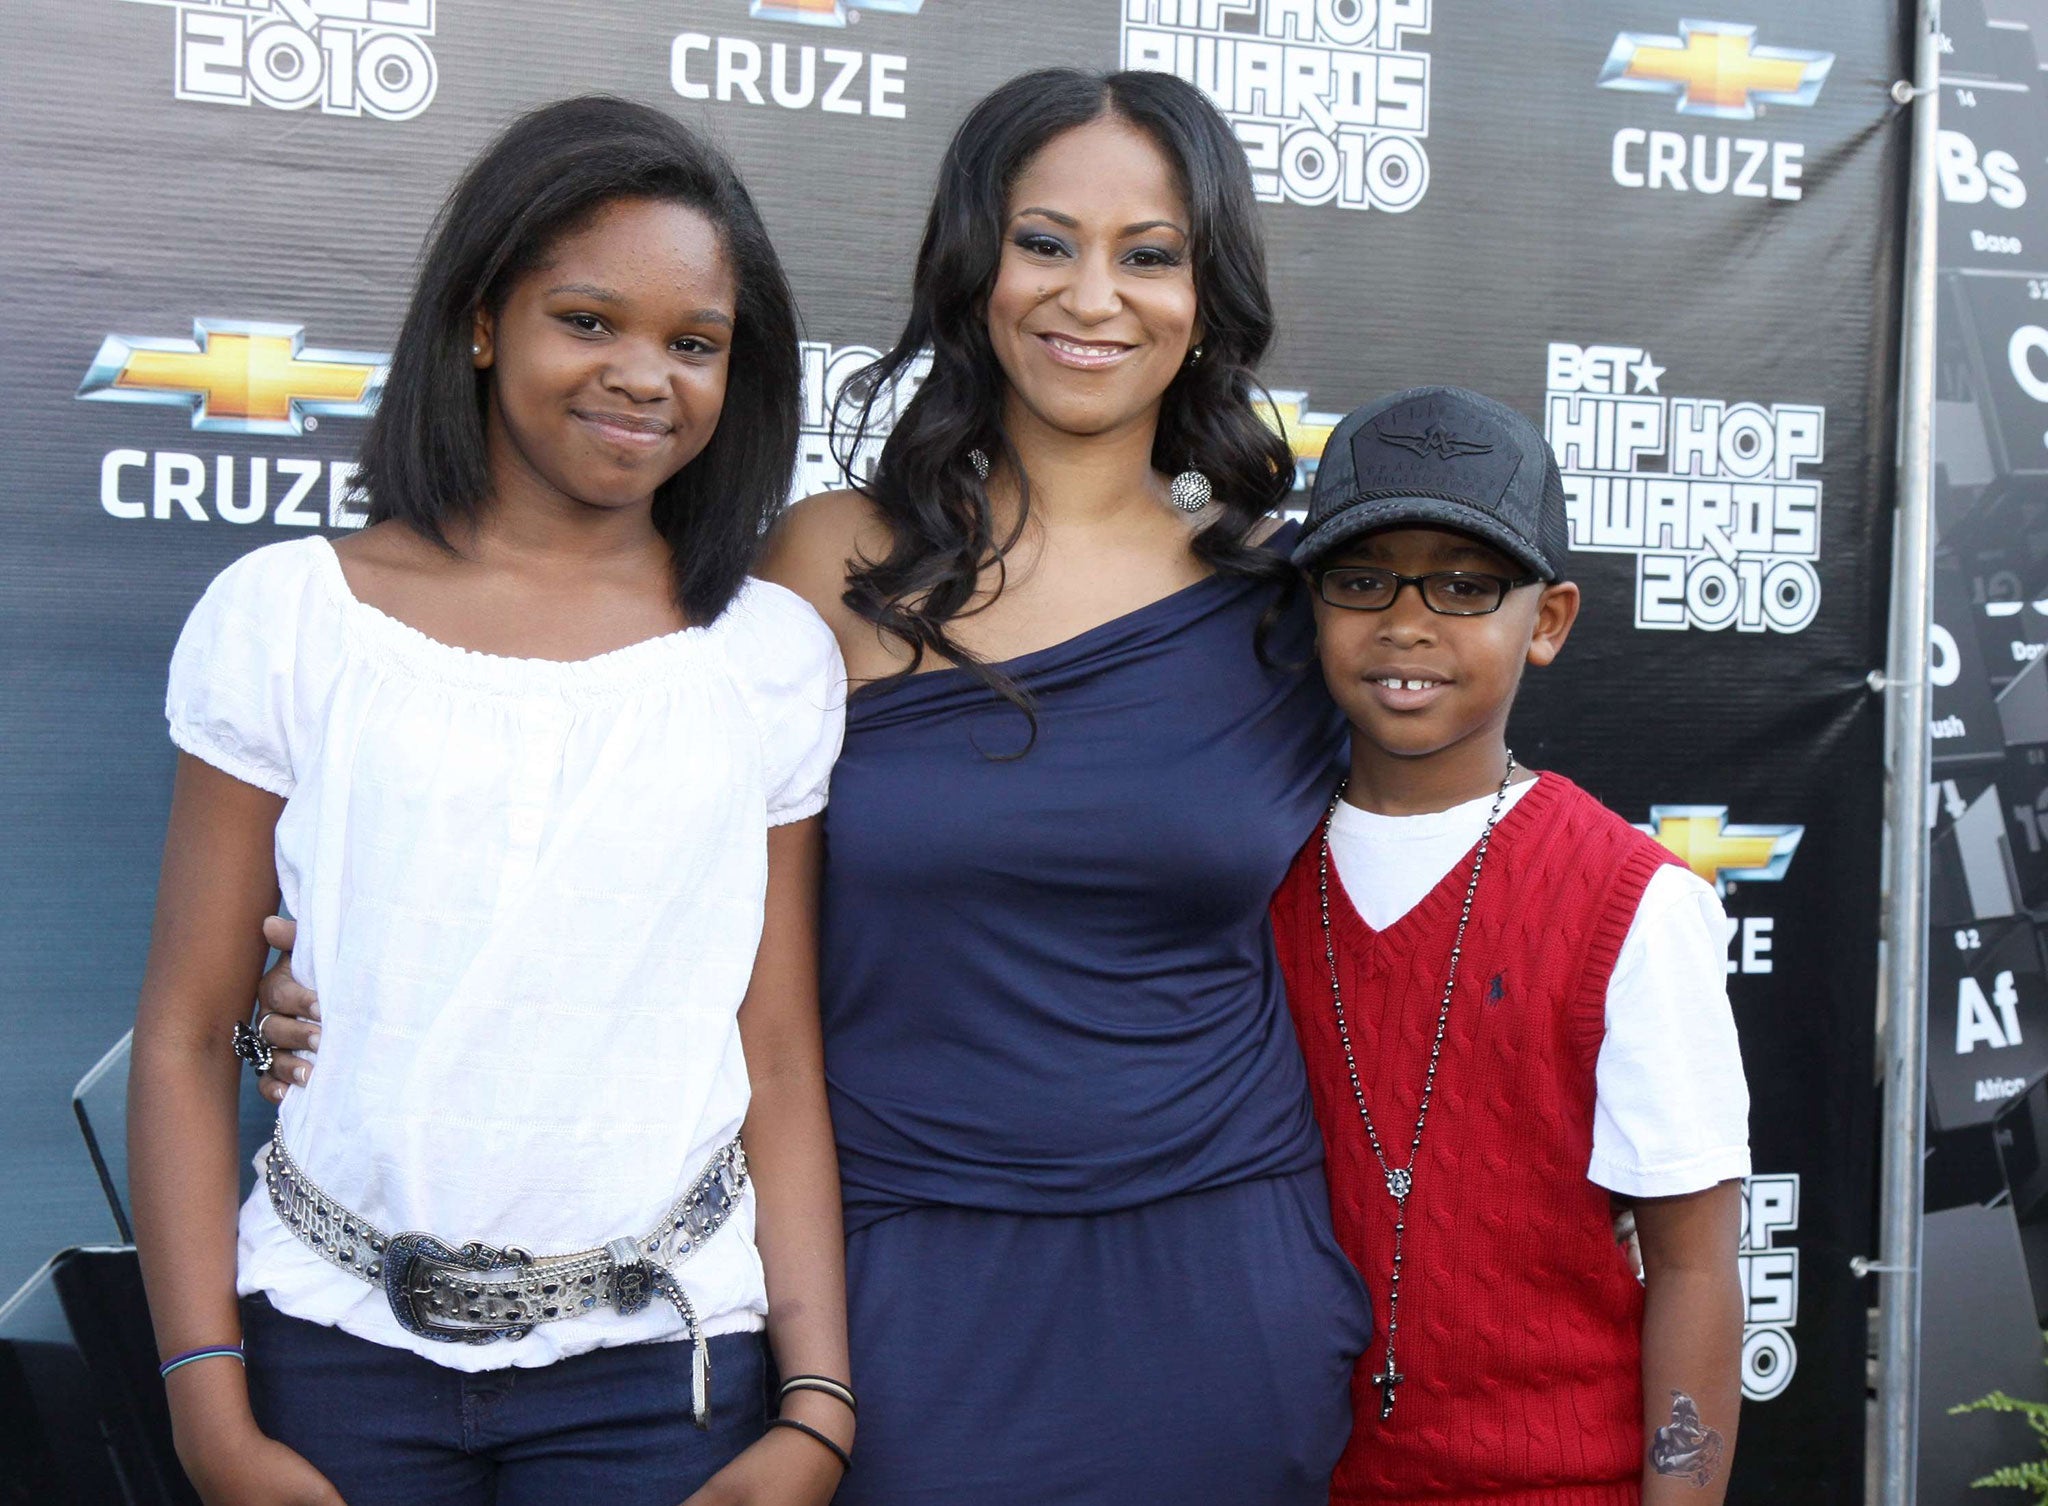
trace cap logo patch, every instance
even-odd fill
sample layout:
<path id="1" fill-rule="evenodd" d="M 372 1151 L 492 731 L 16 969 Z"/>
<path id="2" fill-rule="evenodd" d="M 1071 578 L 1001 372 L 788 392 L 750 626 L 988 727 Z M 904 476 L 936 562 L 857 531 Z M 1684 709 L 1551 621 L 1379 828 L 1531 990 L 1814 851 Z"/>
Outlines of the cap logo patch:
<path id="1" fill-rule="evenodd" d="M 1496 447 L 1492 444 L 1458 437 L 1439 424 L 1433 424 L 1420 434 L 1399 433 L 1377 426 L 1374 432 L 1383 442 L 1409 451 L 1419 456 L 1431 455 L 1443 462 L 1467 455 L 1489 453 Z"/>

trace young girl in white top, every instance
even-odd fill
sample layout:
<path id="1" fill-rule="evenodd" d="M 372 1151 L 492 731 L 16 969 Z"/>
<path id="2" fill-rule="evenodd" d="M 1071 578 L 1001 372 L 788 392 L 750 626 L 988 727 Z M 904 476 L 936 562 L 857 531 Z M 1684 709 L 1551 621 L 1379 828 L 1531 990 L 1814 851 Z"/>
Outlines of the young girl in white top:
<path id="1" fill-rule="evenodd" d="M 795 595 L 747 577 L 761 532 L 787 492 L 798 423 L 796 321 L 788 289 L 751 200 L 720 155 L 659 111 L 594 97 L 535 111 L 475 163 L 442 212 L 362 454 L 372 525 L 337 545 L 317 537 L 260 548 L 223 571 L 190 617 L 172 664 L 167 717 L 181 756 L 133 1060 L 131 1165 L 137 1232 L 181 1459 L 207 1502 L 824 1503 L 852 1445 L 838 1193 L 817 1033 L 814 922 L 820 812 L 841 734 L 843 672 L 831 633 Z M 287 1099 L 236 1230 L 234 1028 L 264 960 L 250 939 L 281 897 L 300 924 L 294 967 L 322 995 L 325 1071 Z"/>

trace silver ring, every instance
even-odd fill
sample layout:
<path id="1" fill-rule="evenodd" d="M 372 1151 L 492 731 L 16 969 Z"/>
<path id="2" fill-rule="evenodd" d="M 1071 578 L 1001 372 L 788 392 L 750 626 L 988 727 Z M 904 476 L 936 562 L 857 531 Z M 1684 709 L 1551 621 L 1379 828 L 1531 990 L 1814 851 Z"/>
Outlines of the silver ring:
<path id="1" fill-rule="evenodd" d="M 235 1055 L 249 1064 L 259 1077 L 268 1071 L 274 1058 L 273 1048 L 255 1029 L 245 1022 L 237 1022 L 233 1028 L 232 1048 Z"/>

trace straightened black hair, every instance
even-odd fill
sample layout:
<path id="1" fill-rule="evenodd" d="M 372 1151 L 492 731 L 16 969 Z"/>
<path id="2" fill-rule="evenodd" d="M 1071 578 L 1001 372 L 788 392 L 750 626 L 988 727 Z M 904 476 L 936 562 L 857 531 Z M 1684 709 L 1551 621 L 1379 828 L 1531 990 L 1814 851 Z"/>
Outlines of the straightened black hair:
<path id="1" fill-rule="evenodd" d="M 673 552 L 677 604 L 692 622 L 710 623 L 726 608 L 757 556 L 764 531 L 788 498 L 799 432 L 801 376 L 795 301 L 752 199 L 725 156 L 676 119 L 647 106 L 595 94 L 553 103 L 515 120 L 472 164 L 440 210 L 396 345 L 385 390 L 362 441 L 360 477 L 371 521 L 398 520 L 445 548 L 451 523 L 473 522 L 491 493 L 484 435 L 490 376 L 474 369 L 470 350 L 475 312 L 501 310 L 517 278 L 545 262 L 553 245 L 617 200 L 645 199 L 683 204 L 701 212 L 718 230 L 738 288 L 727 387 L 721 418 L 704 451 L 655 491 L 652 517 Z"/>
<path id="2" fill-rule="evenodd" d="M 1226 121 L 1198 89 L 1173 75 L 1146 71 L 1096 73 L 1057 67 L 1025 74 L 999 87 L 971 110 L 946 150 L 917 260 L 908 319 L 893 347 L 855 379 L 835 441 L 841 463 L 853 477 L 853 457 L 926 351 L 931 371 L 897 418 L 868 477 L 854 482 L 882 513 L 892 533 L 889 553 L 850 572 L 844 600 L 852 610 L 911 647 L 910 674 L 929 652 L 967 669 L 1029 714 L 1029 699 L 1005 675 L 955 642 L 948 625 L 967 610 L 987 566 L 1001 567 L 1028 519 L 1030 486 L 1000 423 L 1007 382 L 987 336 L 986 311 L 1005 237 L 1009 191 L 1033 158 L 1054 136 L 1108 115 L 1146 131 L 1174 168 L 1186 203 L 1202 356 L 1182 369 L 1165 393 L 1151 463 L 1163 473 L 1200 470 L 1214 486 L 1213 515 L 1192 539 L 1192 551 L 1217 573 L 1272 581 L 1281 592 L 1261 629 L 1259 645 L 1299 576 L 1280 556 L 1247 543 L 1248 532 L 1286 497 L 1294 479 L 1292 449 L 1256 411 L 1254 369 L 1271 342 L 1274 326 L 1261 229 L 1246 156 Z M 987 493 L 968 457 L 977 448 L 1019 478 L 1021 510 L 1006 537 L 999 537 Z"/>

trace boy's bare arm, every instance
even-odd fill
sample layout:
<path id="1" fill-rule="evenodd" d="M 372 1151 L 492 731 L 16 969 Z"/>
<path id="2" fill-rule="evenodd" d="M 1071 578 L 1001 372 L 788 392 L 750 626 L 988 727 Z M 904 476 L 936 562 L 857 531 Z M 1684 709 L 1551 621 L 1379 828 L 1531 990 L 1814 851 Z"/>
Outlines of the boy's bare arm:
<path id="1" fill-rule="evenodd" d="M 1740 1363 L 1744 1309 L 1738 1262 L 1741 1210 L 1740 1182 L 1728 1181 L 1701 1192 L 1677 1197 L 1636 1200 L 1635 1211 L 1647 1288 L 1641 1363 L 1645 1437 L 1641 1500 L 1647 1506 L 1722 1506 L 1733 1460 L 1740 1406 Z"/>

